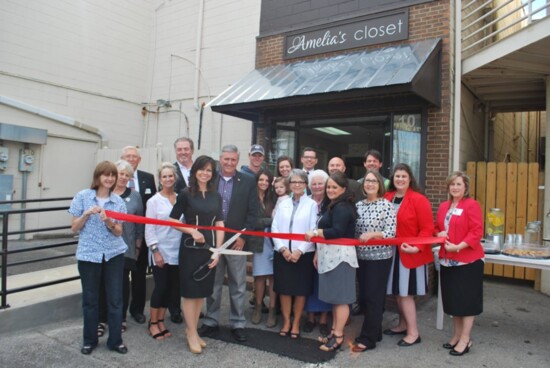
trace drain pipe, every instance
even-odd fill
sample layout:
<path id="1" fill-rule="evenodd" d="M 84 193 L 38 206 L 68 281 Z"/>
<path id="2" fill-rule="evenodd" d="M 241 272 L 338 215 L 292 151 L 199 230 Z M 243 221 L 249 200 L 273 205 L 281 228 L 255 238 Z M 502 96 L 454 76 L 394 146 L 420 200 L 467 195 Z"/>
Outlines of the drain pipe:
<path id="1" fill-rule="evenodd" d="M 460 135 L 461 107 L 461 76 L 462 72 L 461 63 L 461 32 L 462 28 L 461 23 L 461 1 L 455 1 L 455 33 L 454 37 L 455 41 L 454 69 L 454 102 L 453 107 L 454 111 L 453 126 L 451 131 L 453 131 L 452 154 L 452 172 L 460 169 L 459 153 Z"/>
<path id="2" fill-rule="evenodd" d="M 200 79 L 201 52 L 202 46 L 203 21 L 204 17 L 204 0 L 201 0 L 200 2 L 198 14 L 197 35 L 196 42 L 195 69 L 194 92 L 194 107 L 196 111 L 199 111 L 200 107 L 198 99 L 199 99 Z"/>
<path id="3" fill-rule="evenodd" d="M 91 134 L 97 135 L 100 139 L 100 148 L 108 148 L 108 140 L 105 132 L 97 128 L 80 122 L 73 118 L 63 115 L 32 105 L 4 96 L 0 96 L 0 103 L 7 106 L 52 120 L 63 124 L 71 126 Z"/>

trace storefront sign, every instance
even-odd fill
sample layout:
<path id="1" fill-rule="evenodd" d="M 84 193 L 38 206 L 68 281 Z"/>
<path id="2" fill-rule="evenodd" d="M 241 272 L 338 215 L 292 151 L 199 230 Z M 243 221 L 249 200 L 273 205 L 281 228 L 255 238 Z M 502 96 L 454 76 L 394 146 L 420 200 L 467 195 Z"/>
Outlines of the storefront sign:
<path id="1" fill-rule="evenodd" d="M 408 39 L 408 10 L 404 9 L 398 12 L 366 18 L 360 21 L 353 22 L 302 33 L 287 35 L 285 39 L 285 47 L 284 58 L 288 59 L 312 55 L 389 42 Z"/>

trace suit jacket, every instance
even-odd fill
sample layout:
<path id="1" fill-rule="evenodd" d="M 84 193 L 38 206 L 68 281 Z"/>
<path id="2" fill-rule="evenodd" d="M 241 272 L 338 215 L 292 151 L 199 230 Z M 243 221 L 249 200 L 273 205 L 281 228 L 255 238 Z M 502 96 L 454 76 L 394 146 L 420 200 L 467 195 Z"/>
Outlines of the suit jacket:
<path id="1" fill-rule="evenodd" d="M 139 186 L 139 192 L 141 196 L 143 204 L 144 212 L 146 211 L 146 204 L 149 199 L 157 192 L 154 176 L 150 173 L 139 170 L 137 170 L 137 175 Z"/>
<path id="2" fill-rule="evenodd" d="M 357 181 L 349 178 L 347 179 L 350 190 L 355 194 L 355 202 L 359 202 L 365 198 L 365 196 L 363 193 L 363 186 Z"/>
<path id="3" fill-rule="evenodd" d="M 177 180 L 174 189 L 175 192 L 178 193 L 185 189 L 187 186 L 186 182 L 184 178 L 183 174 L 177 161 L 173 163 L 177 169 Z"/>
<path id="4" fill-rule="evenodd" d="M 432 237 L 434 232 L 433 215 L 430 202 L 425 196 L 409 188 L 404 196 L 397 213 L 397 218 L 396 237 Z M 421 251 L 415 254 L 410 254 L 402 252 L 400 247 L 398 247 L 400 258 L 404 266 L 410 269 L 418 267 L 425 264 L 433 262 L 433 254 L 431 250 L 431 244 L 416 245 Z M 384 197 L 391 202 L 397 192 L 393 191 L 385 193 Z"/>
<path id="5" fill-rule="evenodd" d="M 233 188 L 228 212 L 224 223 L 225 227 L 237 230 L 245 228 L 248 230 L 254 229 L 257 219 L 259 208 L 259 201 L 255 179 L 251 176 L 237 171 L 234 178 Z M 235 234 L 227 232 L 225 234 L 225 241 Z M 247 242 L 249 237 L 243 234 L 242 238 Z M 221 176 L 218 180 L 218 185 L 220 180 L 224 180 Z M 245 249 L 247 247 L 245 242 Z"/>
<path id="6" fill-rule="evenodd" d="M 459 252 L 447 252 L 443 246 L 440 247 L 439 257 L 466 263 L 471 263 L 484 257 L 484 252 L 480 241 L 484 232 L 481 207 L 478 202 L 471 198 L 464 198 L 457 205 L 449 223 L 449 229 L 447 236 L 450 242 L 454 244 L 458 244 L 463 241 L 469 246 Z M 435 233 L 446 230 L 444 224 L 446 215 L 451 205 L 451 200 L 441 203 L 436 216 Z"/>

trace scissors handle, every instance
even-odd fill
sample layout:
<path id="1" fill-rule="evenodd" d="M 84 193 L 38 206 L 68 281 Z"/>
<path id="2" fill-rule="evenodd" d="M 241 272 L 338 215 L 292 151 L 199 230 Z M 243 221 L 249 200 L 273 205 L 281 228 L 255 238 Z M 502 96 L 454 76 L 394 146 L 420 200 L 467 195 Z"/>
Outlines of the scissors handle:
<path id="1" fill-rule="evenodd" d="M 199 282 L 207 278 L 213 269 L 214 268 L 209 268 L 210 264 L 215 260 L 213 259 L 209 259 L 208 261 L 204 263 L 195 270 L 192 275 L 194 281 Z"/>

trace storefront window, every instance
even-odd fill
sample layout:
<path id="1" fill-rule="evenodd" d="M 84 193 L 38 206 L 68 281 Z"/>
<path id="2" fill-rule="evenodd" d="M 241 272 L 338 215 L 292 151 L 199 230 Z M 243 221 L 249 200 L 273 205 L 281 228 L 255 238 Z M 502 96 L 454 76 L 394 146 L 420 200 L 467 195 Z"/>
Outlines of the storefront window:
<path id="1" fill-rule="evenodd" d="M 284 155 L 292 158 L 294 157 L 295 149 L 296 134 L 295 131 L 289 130 L 277 129 L 275 140 L 270 152 L 269 159 L 269 167 L 272 172 L 275 173 L 277 172 L 276 168 L 276 164 L 277 158 Z M 293 121 L 291 125 L 294 125 Z M 287 126 L 286 124 L 283 126 Z"/>
<path id="2" fill-rule="evenodd" d="M 421 153 L 421 114 L 395 114 L 393 117 L 393 164 L 402 163 L 409 164 L 416 179 L 419 180 L 421 163 L 420 157 Z"/>

